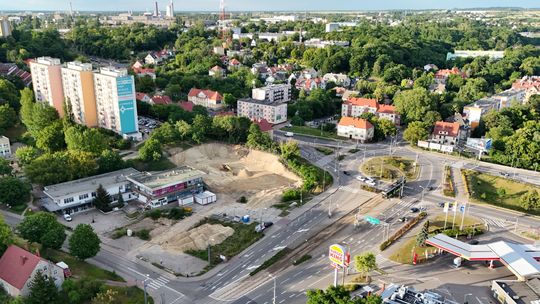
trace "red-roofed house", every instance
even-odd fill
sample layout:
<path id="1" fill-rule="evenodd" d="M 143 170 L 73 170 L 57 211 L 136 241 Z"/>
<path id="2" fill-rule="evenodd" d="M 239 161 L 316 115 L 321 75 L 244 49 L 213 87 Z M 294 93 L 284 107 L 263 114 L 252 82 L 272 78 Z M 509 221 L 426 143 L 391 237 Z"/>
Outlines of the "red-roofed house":
<path id="1" fill-rule="evenodd" d="M 149 103 L 153 105 L 164 105 L 171 104 L 172 102 L 171 98 L 169 96 L 163 95 L 156 95 L 152 97 Z"/>
<path id="2" fill-rule="evenodd" d="M 16 64 L 10 63 L 0 63 L 0 75 L 3 76 L 11 76 L 20 78 L 22 82 L 23 82 L 25 86 L 29 86 L 32 82 L 31 74 L 19 68 Z"/>
<path id="3" fill-rule="evenodd" d="M 272 130 L 273 129 L 272 127 L 273 125 L 265 119 L 263 118 L 259 120 L 253 120 L 253 123 L 257 124 L 262 132 L 268 132 Z"/>
<path id="4" fill-rule="evenodd" d="M 229 64 L 229 66 L 233 68 L 237 68 L 241 66 L 242 65 L 240 61 L 235 58 L 234 58 L 230 60 L 228 64 Z"/>
<path id="5" fill-rule="evenodd" d="M 156 78 L 155 69 L 149 68 L 140 68 L 136 69 L 134 68 L 133 70 L 135 74 L 139 77 L 143 77 L 148 76 L 152 78 L 154 81 Z"/>
<path id="6" fill-rule="evenodd" d="M 435 74 L 435 80 L 436 82 L 445 84 L 447 79 L 450 75 L 459 75 L 463 78 L 467 78 L 467 77 L 466 73 L 460 71 L 458 67 L 454 67 L 451 69 L 446 69 L 438 70 Z"/>
<path id="7" fill-rule="evenodd" d="M 191 101 L 195 105 L 200 105 L 212 110 L 220 110 L 225 107 L 222 101 L 223 97 L 217 92 L 209 90 L 203 90 L 192 88 L 188 94 L 188 101 Z"/>
<path id="8" fill-rule="evenodd" d="M 136 92 L 136 100 L 144 102 L 150 103 L 151 99 L 149 95 L 145 93 L 140 92 Z"/>
<path id="9" fill-rule="evenodd" d="M 225 69 L 217 65 L 213 67 L 208 71 L 209 76 L 211 76 L 219 78 L 223 77 L 225 74 Z"/>
<path id="10" fill-rule="evenodd" d="M 33 254 L 17 246 L 11 245 L 6 251 L 0 259 L 0 285 L 11 297 L 24 296 L 29 295 L 31 283 L 38 270 L 48 277 L 53 278 L 56 286 L 60 287 L 64 280 L 64 274 L 63 269 L 51 262 Z"/>
<path id="11" fill-rule="evenodd" d="M 192 112 L 194 104 L 190 101 L 184 101 L 179 103 L 178 102 L 178 107 L 179 106 L 184 110 L 188 112 Z"/>
<path id="12" fill-rule="evenodd" d="M 372 140 L 374 136 L 374 126 L 370 122 L 365 119 L 350 117 L 342 117 L 339 122 L 337 128 L 337 135 L 351 139 L 356 139 L 362 142 L 366 142 Z"/>
<path id="13" fill-rule="evenodd" d="M 390 105 L 379 104 L 376 99 L 361 98 L 357 98 L 353 97 L 342 103 L 342 117 L 360 117 L 364 113 L 371 113 L 376 115 L 377 117 L 387 119 L 391 121 L 396 125 L 400 125 L 400 114 L 396 110 L 394 106 Z"/>
<path id="14" fill-rule="evenodd" d="M 463 130 L 458 122 L 452 122 L 436 121 L 433 132 L 431 138 L 431 142 L 433 142 L 444 145 L 451 145 L 453 146 L 459 143 L 461 140 L 466 139 L 467 135 L 465 130 Z"/>
<path id="15" fill-rule="evenodd" d="M 143 63 L 141 61 L 137 60 L 132 66 L 132 68 L 133 70 L 142 68 L 143 67 Z"/>

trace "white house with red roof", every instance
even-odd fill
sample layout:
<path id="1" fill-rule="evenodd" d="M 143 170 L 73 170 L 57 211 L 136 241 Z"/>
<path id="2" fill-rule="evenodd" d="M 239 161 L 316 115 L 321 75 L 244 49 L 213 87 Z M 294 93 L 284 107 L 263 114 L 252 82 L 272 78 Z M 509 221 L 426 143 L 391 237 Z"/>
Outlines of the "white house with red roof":
<path id="1" fill-rule="evenodd" d="M 165 95 L 155 95 L 150 99 L 149 103 L 153 105 L 163 105 L 172 104 L 172 100 L 169 96 Z"/>
<path id="2" fill-rule="evenodd" d="M 151 98 L 148 94 L 140 92 L 136 92 L 136 100 L 148 103 L 150 103 L 151 99 Z"/>
<path id="3" fill-rule="evenodd" d="M 337 135 L 343 137 L 360 140 L 362 142 L 366 142 L 372 140 L 374 136 L 374 127 L 368 120 L 359 118 L 349 117 L 342 117 L 339 122 L 337 126 Z"/>
<path id="4" fill-rule="evenodd" d="M 135 69 L 135 67 L 133 70 L 135 74 L 139 77 L 143 77 L 148 76 L 152 78 L 154 81 L 156 78 L 155 69 L 151 68 L 139 68 Z"/>
<path id="5" fill-rule="evenodd" d="M 512 85 L 512 89 L 517 90 L 522 90 L 522 89 L 526 91 L 525 96 L 525 101 L 528 102 L 528 101 L 531 96 L 540 94 L 540 76 L 527 76 L 515 81 Z"/>
<path id="6" fill-rule="evenodd" d="M 435 81 L 438 83 L 446 84 L 446 81 L 450 75 L 458 75 L 462 77 L 463 78 L 467 78 L 467 74 L 463 72 L 458 68 L 456 67 L 451 68 L 453 69 L 442 69 L 437 71 L 434 76 L 435 76 Z"/>
<path id="7" fill-rule="evenodd" d="M 217 65 L 208 70 L 208 75 L 213 77 L 222 78 L 225 74 L 225 69 Z"/>
<path id="8" fill-rule="evenodd" d="M 466 140 L 468 132 L 457 122 L 452 122 L 436 121 L 431 137 L 431 142 L 437 143 L 443 145 L 449 145 L 453 146 L 457 145 L 464 140 Z"/>
<path id="9" fill-rule="evenodd" d="M 234 58 L 230 60 L 228 64 L 229 66 L 229 67 L 233 68 L 237 68 L 241 66 L 242 65 L 240 61 L 238 59 Z"/>
<path id="10" fill-rule="evenodd" d="M 17 246 L 10 245 L 0 259 L 0 285 L 11 297 L 24 296 L 29 295 L 32 280 L 39 270 L 42 274 L 54 280 L 55 285 L 60 288 L 64 280 L 64 272 L 62 268 L 49 261 L 31 253 Z"/>
<path id="11" fill-rule="evenodd" d="M 204 90 L 193 88 L 188 92 L 188 101 L 192 102 L 195 105 L 200 105 L 215 111 L 223 109 L 225 106 L 223 103 L 223 99 L 222 95 L 215 91 L 209 90 Z"/>
<path id="12" fill-rule="evenodd" d="M 353 97 L 343 102 L 342 107 L 342 117 L 359 117 L 365 113 L 371 113 L 377 116 L 377 117 L 387 119 L 391 121 L 396 125 L 400 125 L 400 115 L 397 111 L 394 106 L 390 105 L 379 104 L 376 99 L 363 98 L 359 98 Z"/>
<path id="13" fill-rule="evenodd" d="M 143 68 L 143 63 L 141 61 L 137 60 L 132 66 L 132 68 L 133 70 Z"/>

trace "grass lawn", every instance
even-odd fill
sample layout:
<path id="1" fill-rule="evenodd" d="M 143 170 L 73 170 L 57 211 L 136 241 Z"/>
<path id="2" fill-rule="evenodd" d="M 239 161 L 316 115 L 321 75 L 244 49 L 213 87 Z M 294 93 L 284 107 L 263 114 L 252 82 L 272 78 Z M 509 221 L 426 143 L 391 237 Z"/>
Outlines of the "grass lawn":
<path id="1" fill-rule="evenodd" d="M 315 147 L 316 150 L 321 153 L 325 155 L 330 155 L 334 153 L 334 150 L 330 148 L 324 147 Z"/>
<path id="2" fill-rule="evenodd" d="M 44 258 L 48 259 L 56 263 L 62 261 L 69 265 L 70 269 L 72 273 L 75 277 L 87 277 L 96 279 L 101 280 L 108 280 L 112 281 L 125 282 L 120 276 L 113 272 L 106 270 L 100 268 L 84 261 L 79 260 L 64 252 L 56 250 L 48 249 L 44 253 Z"/>
<path id="3" fill-rule="evenodd" d="M 138 159 L 135 159 L 131 160 L 131 163 L 134 168 L 140 171 L 160 171 L 172 169 L 176 167 L 177 166 L 170 161 L 170 160 L 163 156 L 160 160 L 156 161 L 148 162 L 144 162 Z"/>
<path id="4" fill-rule="evenodd" d="M 470 170 L 462 170 L 466 177 L 468 186 L 471 192 L 471 197 L 476 201 L 490 204 L 531 214 L 540 215 L 540 211 L 536 210 L 526 210 L 521 207 L 519 203 L 520 196 L 530 190 L 535 190 L 540 191 L 540 188 L 532 185 L 518 182 L 501 177 L 485 174 Z M 499 196 L 501 190 L 498 189 L 504 189 L 505 193 Z"/>
<path id="5" fill-rule="evenodd" d="M 292 132 L 298 134 L 307 135 L 326 138 L 335 139 L 343 139 L 340 137 L 338 137 L 336 133 L 332 132 L 322 131 L 322 134 L 320 128 L 313 128 L 306 126 L 293 126 L 291 127 L 285 127 L 280 130 L 287 132 Z"/>
<path id="6" fill-rule="evenodd" d="M 429 219 L 430 223 L 430 231 L 440 228 L 444 228 L 445 215 L 444 214 L 436 216 L 434 219 Z M 484 222 L 480 219 L 473 217 L 466 216 L 464 219 L 464 227 L 469 227 L 475 225 L 479 227 L 484 226 Z M 451 228 L 452 224 L 453 216 L 453 211 L 448 213 L 447 228 Z M 461 225 L 461 214 L 458 209 L 458 212 L 456 213 L 455 226 Z"/>
<path id="7" fill-rule="evenodd" d="M 18 124 L 6 130 L 3 135 L 4 135 L 9 138 L 11 143 L 13 144 L 15 142 L 26 132 L 26 128 L 22 123 L 18 123 Z"/>
<path id="8" fill-rule="evenodd" d="M 257 241 L 262 238 L 265 234 L 255 232 L 256 223 L 246 224 L 234 222 L 228 222 L 210 218 L 207 218 L 198 223 L 198 226 L 206 223 L 213 224 L 219 224 L 230 227 L 234 229 L 234 234 L 229 237 L 219 244 L 211 246 L 211 265 L 206 267 L 206 271 L 218 264 L 222 262 L 219 255 L 224 255 L 229 259 L 237 255 Z M 206 261 L 208 260 L 207 249 L 202 250 L 191 250 L 185 252 Z"/>
<path id="9" fill-rule="evenodd" d="M 412 180 L 416 179 L 418 173 L 414 164 L 414 160 L 406 158 L 394 156 L 392 157 L 388 157 L 378 157 L 372 158 L 367 161 L 363 163 L 360 169 L 364 175 L 369 176 L 378 177 L 382 177 L 383 180 L 392 180 L 396 179 L 400 177 L 404 174 L 408 180 Z M 381 172 L 381 166 L 382 168 L 382 175 Z"/>
<path id="10" fill-rule="evenodd" d="M 118 292 L 116 299 L 118 301 L 114 303 L 125 304 L 144 304 L 144 291 L 139 288 L 133 286 L 129 287 L 111 286 L 107 286 L 107 289 L 111 289 Z M 151 296 L 147 296 L 148 303 L 153 304 L 153 300 Z"/>

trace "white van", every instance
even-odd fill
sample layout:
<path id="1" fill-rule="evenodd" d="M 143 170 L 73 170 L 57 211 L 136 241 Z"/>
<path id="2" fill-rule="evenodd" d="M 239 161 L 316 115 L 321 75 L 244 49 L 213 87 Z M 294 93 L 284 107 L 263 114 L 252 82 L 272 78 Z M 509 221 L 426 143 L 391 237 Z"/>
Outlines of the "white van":
<path id="1" fill-rule="evenodd" d="M 294 133 L 292 132 L 286 132 L 285 135 L 287 137 L 293 137 L 294 135 Z"/>

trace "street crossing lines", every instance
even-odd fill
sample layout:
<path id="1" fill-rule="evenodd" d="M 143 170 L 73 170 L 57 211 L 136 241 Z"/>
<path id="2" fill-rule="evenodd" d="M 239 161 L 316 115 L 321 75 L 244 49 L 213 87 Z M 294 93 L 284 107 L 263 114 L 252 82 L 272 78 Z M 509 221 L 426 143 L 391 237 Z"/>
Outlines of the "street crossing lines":
<path id="1" fill-rule="evenodd" d="M 501 219 L 483 218 L 482 219 L 483 221 L 490 226 L 494 226 L 502 228 L 508 227 L 511 224 L 506 221 Z"/>
<path id="2" fill-rule="evenodd" d="M 147 287 L 157 290 L 163 286 L 164 286 L 171 281 L 170 280 L 162 276 L 161 276 L 156 279 L 152 279 L 148 281 L 150 281 L 150 283 L 147 283 Z"/>

